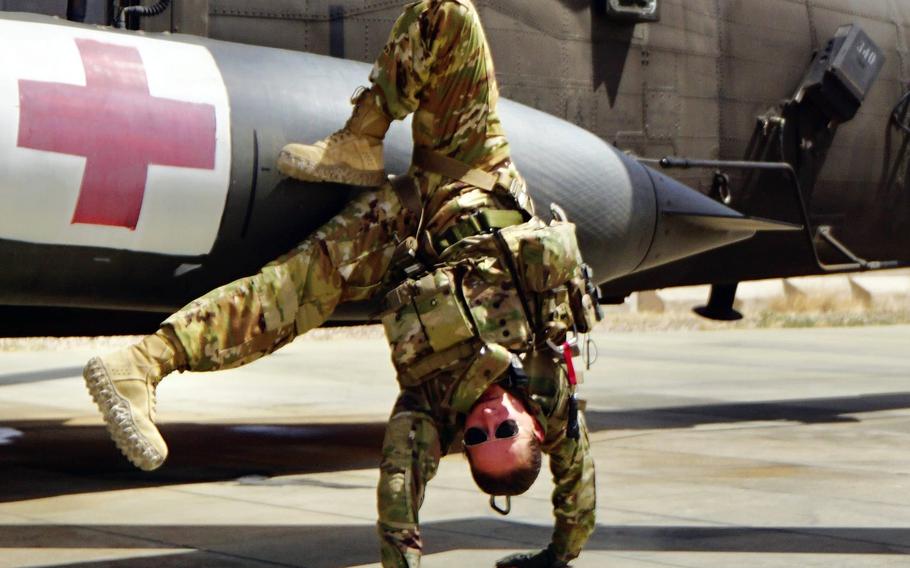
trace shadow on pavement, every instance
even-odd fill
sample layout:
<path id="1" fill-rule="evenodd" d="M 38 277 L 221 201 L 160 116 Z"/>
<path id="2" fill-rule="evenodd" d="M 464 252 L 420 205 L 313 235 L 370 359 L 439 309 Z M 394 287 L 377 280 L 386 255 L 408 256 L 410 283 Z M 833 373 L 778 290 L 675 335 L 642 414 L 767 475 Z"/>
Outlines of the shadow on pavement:
<path id="1" fill-rule="evenodd" d="M 247 476 L 272 476 L 377 468 L 380 460 L 380 451 L 385 423 L 286 425 L 165 424 L 160 428 L 170 447 L 170 455 L 164 467 L 154 472 L 148 473 L 137 470 L 120 454 L 102 426 L 69 426 L 59 422 L 2 423 L 0 426 L 22 431 L 22 436 L 0 449 L 0 503 L 61 495 L 189 483 L 231 480 Z"/>
<path id="2" fill-rule="evenodd" d="M 589 410 L 584 413 L 591 431 L 612 430 L 636 430 L 689 428 L 701 425 L 747 422 L 786 421 L 808 424 L 825 423 L 855 423 L 861 420 L 849 415 L 892 410 L 910 409 L 910 393 L 889 393 L 858 396 L 792 400 L 712 404 L 610 411 Z"/>
<path id="3" fill-rule="evenodd" d="M 87 527 L 0 526 L 0 555 L 3 548 L 40 547 L 63 549 L 117 548 L 122 549 L 162 549 L 187 548 L 194 552 L 171 556 L 84 563 L 79 566 L 156 567 L 160 566 L 249 565 L 261 562 L 322 568 L 330 568 L 378 562 L 378 546 L 374 526 L 366 524 L 343 526 L 161 526 L 108 525 Z M 590 551 L 631 551 L 824 554 L 910 554 L 910 529 L 904 528 L 697 527 L 687 526 L 620 526 L 599 526 L 586 547 Z M 551 528 L 486 518 L 477 518 L 424 524 L 425 554 L 432 554 L 455 550 L 537 548 L 549 541 Z"/>
<path id="4" fill-rule="evenodd" d="M 12 429 L 23 433 L 0 447 L 0 503 L 61 495 L 200 482 L 224 481 L 249 476 L 272 476 L 378 468 L 385 423 L 337 424 L 231 425 L 219 424 L 163 424 L 161 429 L 170 446 L 170 456 L 164 468 L 152 473 L 144 473 L 135 469 L 119 454 L 102 426 L 73 426 L 60 422 L 29 422 L 0 423 L 0 429 Z M 591 431 L 688 428 L 700 425 L 760 421 L 790 421 L 804 423 L 834 423 L 859 421 L 850 414 L 910 408 L 910 392 L 867 396 L 688 406 L 612 411 L 588 410 L 586 415 Z"/>

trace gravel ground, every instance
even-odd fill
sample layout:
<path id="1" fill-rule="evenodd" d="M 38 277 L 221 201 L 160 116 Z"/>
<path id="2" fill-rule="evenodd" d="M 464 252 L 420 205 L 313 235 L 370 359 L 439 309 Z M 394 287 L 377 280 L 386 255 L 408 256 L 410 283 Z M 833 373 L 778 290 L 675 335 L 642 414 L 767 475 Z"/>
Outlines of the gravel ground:
<path id="1" fill-rule="evenodd" d="M 778 328 L 838 327 L 896 325 L 910 323 L 910 308 L 904 307 L 891 309 L 812 311 L 787 311 L 765 310 L 753 311 L 743 310 L 744 319 L 737 322 L 717 322 L 698 317 L 687 311 L 677 311 L 660 314 L 636 313 L 611 313 L 606 321 L 601 324 L 603 329 L 614 332 L 651 331 L 704 330 Z"/>
<path id="2" fill-rule="evenodd" d="M 687 309 L 675 309 L 662 313 L 631 313 L 627 306 L 607 307 L 607 317 L 599 326 L 599 330 L 618 333 L 644 331 L 713 330 L 736 329 L 829 327 L 876 326 L 910 324 L 910 298 L 896 298 L 870 307 L 823 298 L 814 298 L 810 301 L 741 308 L 745 318 L 737 322 L 714 322 L 697 316 Z M 138 341 L 138 336 L 115 336 L 111 337 L 70 337 L 0 338 L 0 351 L 30 351 L 87 349 L 105 351 Z M 368 325 L 317 329 L 302 337 L 300 341 L 324 341 L 340 338 L 380 339 L 384 336 L 380 325 Z"/>

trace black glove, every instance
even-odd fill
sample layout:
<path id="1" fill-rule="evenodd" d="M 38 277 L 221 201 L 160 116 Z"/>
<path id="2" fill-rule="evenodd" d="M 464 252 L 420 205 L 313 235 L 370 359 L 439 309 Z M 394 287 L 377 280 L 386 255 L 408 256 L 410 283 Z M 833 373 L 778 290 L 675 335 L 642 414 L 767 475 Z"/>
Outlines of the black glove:
<path id="1" fill-rule="evenodd" d="M 514 554 L 503 558 L 497 561 L 496 568 L 567 568 L 568 564 L 557 559 L 555 553 L 549 548 L 539 551 Z"/>

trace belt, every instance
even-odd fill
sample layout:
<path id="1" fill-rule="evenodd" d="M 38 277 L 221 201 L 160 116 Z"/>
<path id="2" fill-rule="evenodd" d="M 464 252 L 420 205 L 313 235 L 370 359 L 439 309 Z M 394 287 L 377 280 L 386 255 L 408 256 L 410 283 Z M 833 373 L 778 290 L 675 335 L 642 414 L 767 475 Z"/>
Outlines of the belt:
<path id="1" fill-rule="evenodd" d="M 415 147 L 412 159 L 413 165 L 430 172 L 440 174 L 455 180 L 461 181 L 475 187 L 490 191 L 499 185 L 511 191 L 513 182 L 508 173 L 498 176 L 476 168 L 455 159 L 450 158 L 423 147 Z"/>
<path id="2" fill-rule="evenodd" d="M 403 387 L 417 386 L 422 383 L 424 378 L 434 371 L 443 369 L 462 359 L 466 359 L 476 355 L 480 348 L 476 340 L 469 340 L 439 352 L 435 352 L 423 358 L 399 372 L 398 380 Z"/>
<path id="3" fill-rule="evenodd" d="M 525 222 L 525 217 L 521 212 L 514 210 L 503 210 L 483 208 L 464 220 L 460 221 L 445 231 L 438 237 L 433 240 L 433 245 L 437 251 L 442 251 L 460 241 L 467 238 L 493 230 L 521 224 Z"/>

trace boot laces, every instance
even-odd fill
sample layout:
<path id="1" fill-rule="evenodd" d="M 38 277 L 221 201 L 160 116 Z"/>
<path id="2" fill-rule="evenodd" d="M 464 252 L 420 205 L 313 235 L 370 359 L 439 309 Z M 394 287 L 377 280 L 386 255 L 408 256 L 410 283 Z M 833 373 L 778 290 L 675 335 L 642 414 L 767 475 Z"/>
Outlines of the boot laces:
<path id="1" fill-rule="evenodd" d="M 340 143 L 345 142 L 349 140 L 354 137 L 353 133 L 346 128 L 344 128 L 336 132 L 329 136 L 326 140 L 327 143 Z"/>
<path id="2" fill-rule="evenodd" d="M 362 86 L 357 87 L 353 93 L 351 97 L 350 102 L 352 105 L 356 105 L 359 101 L 361 97 L 363 97 L 368 90 L 366 87 L 361 85 Z"/>

